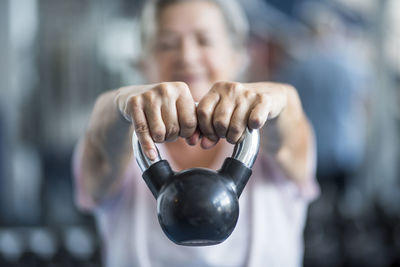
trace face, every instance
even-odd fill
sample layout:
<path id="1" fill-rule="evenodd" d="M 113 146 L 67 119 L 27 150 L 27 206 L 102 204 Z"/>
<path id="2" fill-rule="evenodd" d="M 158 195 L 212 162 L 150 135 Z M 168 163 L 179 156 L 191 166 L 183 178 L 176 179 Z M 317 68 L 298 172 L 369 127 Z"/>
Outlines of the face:
<path id="1" fill-rule="evenodd" d="M 211 2 L 207 1 L 189 1 L 169 5 L 160 11 L 158 22 L 157 35 L 151 49 L 151 54 L 148 58 L 146 64 L 146 75 L 151 82 L 174 81 L 184 81 L 189 87 L 195 100 L 199 101 L 203 95 L 207 93 L 211 87 L 216 81 L 225 80 L 233 80 L 236 76 L 240 67 L 240 56 L 233 46 L 228 34 L 223 16 L 218 6 Z"/>

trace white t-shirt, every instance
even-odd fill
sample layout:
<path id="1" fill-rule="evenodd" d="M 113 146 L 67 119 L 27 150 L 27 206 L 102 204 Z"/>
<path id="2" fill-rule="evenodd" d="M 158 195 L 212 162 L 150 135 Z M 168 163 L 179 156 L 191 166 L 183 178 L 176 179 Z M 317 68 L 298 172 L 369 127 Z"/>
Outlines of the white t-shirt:
<path id="1" fill-rule="evenodd" d="M 104 246 L 104 261 L 106 267 L 127 267 L 137 266 L 144 267 L 179 266 L 192 267 L 230 267 L 247 266 L 251 267 L 272 266 L 282 267 L 301 266 L 303 253 L 303 231 L 308 203 L 318 195 L 318 189 L 314 179 L 310 179 L 310 183 L 301 189 L 287 178 L 273 159 L 261 150 L 253 168 L 253 173 L 239 200 L 240 213 L 237 225 L 230 237 L 222 243 L 217 245 L 201 247 L 189 247 L 176 245 L 165 236 L 158 222 L 156 210 L 156 201 L 143 180 L 136 162 L 132 162 L 125 175 L 121 190 L 106 200 L 99 206 L 92 208 Z M 80 186 L 79 164 L 75 164 L 75 176 L 77 183 L 77 196 L 79 205 L 88 208 L 87 197 Z M 215 169 L 222 165 L 225 155 L 221 155 L 220 161 L 215 164 Z M 161 151 L 163 155 L 167 151 Z M 174 169 L 174 164 L 170 163 Z"/>

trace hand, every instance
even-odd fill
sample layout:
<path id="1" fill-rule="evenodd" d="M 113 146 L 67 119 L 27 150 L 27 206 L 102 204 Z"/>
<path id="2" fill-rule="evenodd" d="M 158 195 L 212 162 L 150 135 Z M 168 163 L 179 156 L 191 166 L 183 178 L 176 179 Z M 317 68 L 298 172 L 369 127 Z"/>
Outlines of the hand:
<path id="1" fill-rule="evenodd" d="M 120 112 L 127 120 L 133 124 L 136 134 L 146 156 L 154 161 L 157 155 L 154 142 L 174 141 L 179 136 L 185 138 L 189 138 L 193 136 L 197 126 L 197 122 L 195 108 L 195 104 L 188 87 L 184 82 L 166 82 L 157 84 L 140 86 L 132 86 L 121 88 L 117 94 L 115 100 Z"/>
<path id="2" fill-rule="evenodd" d="M 218 142 L 219 138 L 226 138 L 228 142 L 235 144 L 240 139 L 246 128 L 255 129 L 261 128 L 269 118 L 274 118 L 279 115 L 286 105 L 286 91 L 284 86 L 276 83 L 250 83 L 224 82 L 217 82 L 199 103 L 197 110 L 197 116 L 200 130 L 203 135 L 201 143 L 203 148 L 209 148 L 213 146 Z"/>

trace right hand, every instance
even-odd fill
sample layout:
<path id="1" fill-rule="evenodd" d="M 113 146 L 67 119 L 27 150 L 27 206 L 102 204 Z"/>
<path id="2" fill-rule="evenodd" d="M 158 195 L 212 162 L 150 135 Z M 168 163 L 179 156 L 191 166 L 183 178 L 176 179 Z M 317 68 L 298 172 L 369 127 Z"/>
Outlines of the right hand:
<path id="1" fill-rule="evenodd" d="M 187 139 L 189 144 L 194 145 L 198 140 L 197 121 L 195 103 L 188 87 L 184 82 L 164 82 L 159 84 L 132 86 L 124 87 L 119 89 L 115 97 L 115 101 L 120 112 L 127 121 L 132 123 L 140 143 L 145 154 L 149 159 L 154 160 L 157 156 L 157 154 L 154 142 L 161 143 L 167 141 L 173 141 L 179 136 Z"/>

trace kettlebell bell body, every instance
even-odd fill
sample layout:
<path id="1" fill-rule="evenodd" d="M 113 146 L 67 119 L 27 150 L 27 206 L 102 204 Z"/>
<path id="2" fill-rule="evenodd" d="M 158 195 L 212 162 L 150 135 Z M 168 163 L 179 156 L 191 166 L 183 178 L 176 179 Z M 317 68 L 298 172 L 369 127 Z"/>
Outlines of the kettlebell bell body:
<path id="1" fill-rule="evenodd" d="M 195 168 L 184 170 L 180 172 L 174 172 L 166 160 L 161 160 L 160 156 L 154 161 L 149 160 L 144 154 L 134 132 L 132 140 L 133 147 L 137 162 L 142 171 L 144 180 L 157 201 L 157 213 L 160 226 L 169 239 L 178 245 L 199 246 L 218 244 L 226 240 L 235 228 L 239 214 L 239 204 L 238 199 L 252 173 L 251 169 L 257 155 L 259 147 L 259 132 L 247 129 L 244 138 L 235 147 L 232 157 L 226 158 L 220 170 L 216 171 L 204 168 Z"/>

